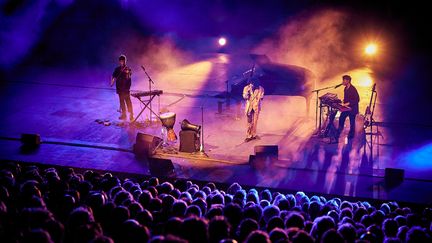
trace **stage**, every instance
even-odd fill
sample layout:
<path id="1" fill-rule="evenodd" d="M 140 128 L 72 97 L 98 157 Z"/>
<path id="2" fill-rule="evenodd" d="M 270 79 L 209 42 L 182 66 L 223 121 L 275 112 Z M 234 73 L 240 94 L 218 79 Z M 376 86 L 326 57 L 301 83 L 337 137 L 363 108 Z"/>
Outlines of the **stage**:
<path id="1" fill-rule="evenodd" d="M 259 120 L 258 131 L 260 139 L 245 143 L 246 123 L 243 104 L 238 102 L 238 97 L 231 97 L 227 104 L 226 91 L 226 81 L 249 67 L 251 62 L 248 55 L 231 56 L 220 54 L 205 54 L 198 61 L 173 70 L 157 73 L 149 72 L 155 82 L 152 88 L 165 92 L 152 102 L 152 109 L 156 112 L 173 112 L 177 115 L 174 130 L 178 135 L 181 120 L 187 119 L 194 124 L 204 125 L 204 149 L 208 158 L 186 153 L 172 154 L 159 152 L 154 157 L 169 159 L 174 163 L 176 177 L 204 181 L 227 183 L 238 182 L 245 185 L 321 194 L 420 203 L 432 203 L 432 166 L 415 167 L 409 155 L 413 149 L 414 134 L 421 133 L 425 136 L 432 133 L 430 127 L 399 126 L 397 130 L 408 137 L 395 136 L 390 124 L 381 123 L 379 127 L 380 139 L 374 138 L 374 153 L 371 161 L 369 147 L 363 145 L 369 138 L 365 137 L 360 116 L 355 139 L 346 139 L 347 128 L 342 135 L 338 144 L 329 144 L 327 139 L 315 136 L 315 98 L 313 92 L 307 97 L 295 95 L 266 95 Z M 43 68 L 17 75 L 3 84 L 1 99 L 1 122 L 0 159 L 39 163 L 146 175 L 150 175 L 148 161 L 137 159 L 132 150 L 138 132 L 161 137 L 162 126 L 158 121 L 149 123 L 149 110 L 145 110 L 135 123 L 118 120 L 118 98 L 114 89 L 109 87 L 108 82 L 111 66 L 105 70 L 64 70 Z M 278 160 L 265 160 L 258 168 L 251 166 L 249 159 L 257 145 L 279 145 Z M 40 133 L 43 142 L 38 150 L 23 153 L 19 139 L 22 133 Z M 405 178 L 400 184 L 389 186 L 384 182 L 384 173 L 386 168 L 404 169 Z M 148 80 L 137 67 L 132 86 L 132 90 L 148 90 Z M 355 83 L 358 87 L 361 98 L 361 114 L 369 100 L 370 87 Z M 141 110 L 139 101 L 132 97 L 135 115 Z M 324 87 L 332 83 L 315 83 L 314 87 Z M 171 145 L 178 149 L 179 141 Z M 309 111 L 306 107 L 310 98 Z M 430 158 L 426 151 L 425 159 Z M 423 150 L 431 151 L 427 146 Z M 232 63 L 237 63 L 234 69 Z"/>

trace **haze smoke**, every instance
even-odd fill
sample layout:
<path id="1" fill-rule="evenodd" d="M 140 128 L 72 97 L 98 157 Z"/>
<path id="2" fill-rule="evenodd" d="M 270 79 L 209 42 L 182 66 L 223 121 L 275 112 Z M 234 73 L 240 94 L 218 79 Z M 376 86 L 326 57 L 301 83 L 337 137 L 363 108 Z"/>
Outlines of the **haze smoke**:
<path id="1" fill-rule="evenodd" d="M 290 20 L 278 31 L 276 35 L 267 39 L 254 50 L 257 53 L 267 54 L 273 61 L 283 63 L 305 67 L 310 70 L 316 75 L 317 81 L 349 69 L 352 64 L 348 56 L 347 49 L 345 46 L 346 40 L 345 36 L 348 22 L 349 15 L 341 11 L 333 10 L 318 10 L 313 12 L 303 13 Z"/>
<path id="2" fill-rule="evenodd" d="M 141 36 L 136 36 L 132 38 L 128 38 L 127 44 L 128 48 L 119 48 L 115 51 L 118 53 L 126 52 L 126 53 L 130 59 L 132 58 L 134 59 L 134 63 L 142 65 L 155 71 L 163 71 L 172 69 L 182 65 L 186 64 L 190 58 L 190 55 L 176 47 L 174 42 L 168 38 L 149 37 Z"/>
<path id="3" fill-rule="evenodd" d="M 191 55 L 177 47 L 175 43 L 171 38 L 154 36 L 154 37 L 145 36 L 133 29 L 129 29 L 124 32 L 129 36 L 126 38 L 118 38 L 111 42 L 111 54 L 114 60 L 122 53 L 128 57 L 129 62 L 128 64 L 140 69 L 141 64 L 142 65 L 153 72 L 161 72 L 173 69 L 186 64 L 191 60 Z"/>

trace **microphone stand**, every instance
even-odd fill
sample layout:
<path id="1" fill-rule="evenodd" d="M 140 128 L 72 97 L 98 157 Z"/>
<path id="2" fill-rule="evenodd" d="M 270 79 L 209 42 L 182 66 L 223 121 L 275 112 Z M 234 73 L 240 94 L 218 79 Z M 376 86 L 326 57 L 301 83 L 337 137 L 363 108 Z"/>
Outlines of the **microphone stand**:
<path id="1" fill-rule="evenodd" d="M 154 85 L 154 82 L 147 72 L 146 71 L 146 70 L 142 64 L 141 67 L 145 73 L 148 78 L 149 86 L 149 91 L 151 95 L 152 87 L 152 82 Z M 150 101 L 149 108 L 150 106 L 149 117 L 149 124 L 152 124 L 152 104 Z"/>
<path id="2" fill-rule="evenodd" d="M 196 155 L 198 155 L 204 157 L 209 157 L 206 153 L 204 149 L 204 121 L 203 116 L 204 118 L 203 113 L 203 106 L 201 106 L 202 119 L 201 130 L 201 142 L 200 151 L 196 152 L 193 153 Z"/>
<path id="3" fill-rule="evenodd" d="M 319 135 L 321 128 L 322 117 L 321 112 L 321 105 L 318 105 L 319 96 L 319 92 L 325 90 L 333 88 L 337 88 L 341 85 L 339 83 L 338 85 L 325 87 L 320 89 L 316 89 L 311 91 L 312 93 L 316 93 L 316 113 L 315 126 L 317 130 L 315 134 L 315 135 Z M 318 106 L 320 106 L 319 119 L 319 123 L 318 120 Z"/>

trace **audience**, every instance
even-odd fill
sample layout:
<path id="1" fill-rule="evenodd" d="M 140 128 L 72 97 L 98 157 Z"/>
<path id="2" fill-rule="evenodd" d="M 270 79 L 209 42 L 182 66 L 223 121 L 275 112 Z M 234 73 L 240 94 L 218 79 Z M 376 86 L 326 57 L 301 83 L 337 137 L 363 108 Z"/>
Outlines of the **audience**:
<path id="1" fill-rule="evenodd" d="M 42 169 L 37 166 L 3 161 L 0 165 L 0 238 L 2 242 L 62 242 L 66 243 L 85 242 L 99 243 L 124 242 L 189 242 L 194 243 L 209 242 L 213 243 L 226 242 L 274 242 L 312 243 L 341 242 L 351 243 L 360 242 L 431 242 L 432 218 L 432 209 L 426 208 L 419 212 L 407 207 L 400 207 L 395 201 L 373 205 L 368 202 L 351 202 L 335 198 L 327 199 L 322 196 L 308 196 L 304 191 L 286 195 L 268 190 L 246 189 L 237 183 L 232 183 L 225 191 L 212 182 L 200 186 L 190 181 L 178 179 L 173 182 L 161 181 L 155 177 L 146 180 L 142 179 L 122 178 L 110 173 L 104 173 L 88 170 L 81 174 L 70 168 L 54 168 Z"/>

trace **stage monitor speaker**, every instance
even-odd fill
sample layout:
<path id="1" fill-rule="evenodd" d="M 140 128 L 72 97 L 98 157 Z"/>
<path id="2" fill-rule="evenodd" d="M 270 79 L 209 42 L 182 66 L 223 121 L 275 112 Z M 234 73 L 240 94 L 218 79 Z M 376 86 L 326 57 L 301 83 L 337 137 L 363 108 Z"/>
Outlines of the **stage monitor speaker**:
<path id="1" fill-rule="evenodd" d="M 259 157 L 264 156 L 269 156 L 269 157 L 278 159 L 278 145 L 259 145 L 254 147 L 255 156 Z"/>
<path id="2" fill-rule="evenodd" d="M 136 143 L 133 146 L 133 151 L 137 158 L 146 158 L 151 157 L 155 149 L 162 140 L 161 138 L 152 135 L 141 133 L 137 133 L 136 139 Z"/>
<path id="3" fill-rule="evenodd" d="M 404 179 L 404 171 L 403 169 L 389 168 L 385 168 L 385 183 L 390 186 L 396 186 L 402 183 Z"/>
<path id="4" fill-rule="evenodd" d="M 150 158 L 149 161 L 149 167 L 150 173 L 152 176 L 161 177 L 175 177 L 175 175 L 176 175 L 174 166 L 171 160 L 167 159 L 155 158 Z"/>
<path id="5" fill-rule="evenodd" d="M 183 130 L 179 132 L 180 142 L 180 146 L 179 151 L 182 152 L 186 152 L 190 153 L 199 151 L 200 145 L 199 137 L 198 136 L 198 132 L 191 130 Z"/>
<path id="6" fill-rule="evenodd" d="M 258 160 L 255 155 L 249 155 L 249 164 L 252 168 L 257 170 L 261 170 L 262 168 L 263 163 L 258 163 Z"/>
<path id="7" fill-rule="evenodd" d="M 21 134 L 21 141 L 23 145 L 23 146 L 28 147 L 38 147 L 41 143 L 41 139 L 39 134 Z"/>
<path id="8" fill-rule="evenodd" d="M 249 159 L 249 163 L 252 168 L 256 170 L 263 171 L 271 168 L 274 166 L 274 162 L 279 159 L 278 158 L 278 146 L 276 145 L 259 145 L 254 147 L 254 151 L 255 153 L 254 155 L 250 155 Z"/>

